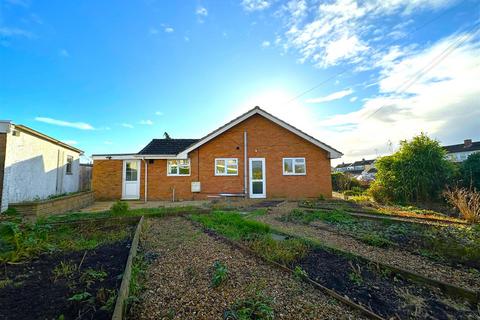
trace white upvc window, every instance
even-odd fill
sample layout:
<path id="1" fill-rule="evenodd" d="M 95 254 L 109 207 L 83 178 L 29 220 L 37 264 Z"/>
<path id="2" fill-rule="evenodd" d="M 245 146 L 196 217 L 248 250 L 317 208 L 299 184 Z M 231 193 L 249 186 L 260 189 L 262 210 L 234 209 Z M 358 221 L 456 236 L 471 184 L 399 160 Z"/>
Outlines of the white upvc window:
<path id="1" fill-rule="evenodd" d="M 305 158 L 283 158 L 283 175 L 306 175 L 306 163 Z"/>
<path id="2" fill-rule="evenodd" d="M 238 159 L 236 158 L 216 158 L 215 161 L 215 176 L 233 176 L 238 175 Z"/>
<path id="3" fill-rule="evenodd" d="M 181 160 L 168 160 L 167 163 L 167 176 L 189 176 L 190 174 L 190 159 L 183 159 Z"/>

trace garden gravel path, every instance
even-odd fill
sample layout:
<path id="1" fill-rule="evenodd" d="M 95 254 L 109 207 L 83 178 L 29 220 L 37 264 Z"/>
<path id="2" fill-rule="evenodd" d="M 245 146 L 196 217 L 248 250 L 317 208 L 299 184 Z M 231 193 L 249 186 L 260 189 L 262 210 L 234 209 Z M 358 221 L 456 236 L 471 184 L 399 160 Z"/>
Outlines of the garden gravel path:
<path id="1" fill-rule="evenodd" d="M 267 224 L 281 231 L 313 239 L 321 242 L 333 247 L 359 255 L 376 262 L 401 268 L 408 271 L 415 272 L 424 276 L 468 289 L 478 291 L 480 290 L 480 274 L 477 272 L 469 272 L 464 269 L 459 269 L 446 265 L 435 262 L 427 258 L 396 248 L 381 248 L 368 245 L 349 236 L 332 230 L 328 230 L 329 226 L 320 222 L 315 222 L 311 225 L 304 225 L 278 221 L 276 218 L 288 213 L 295 207 L 293 204 L 287 204 L 280 207 L 272 209 L 267 214 L 253 218 Z"/>
<path id="2" fill-rule="evenodd" d="M 292 275 L 273 267 L 258 259 L 209 236 L 191 224 L 187 219 L 177 217 L 158 219 L 151 219 L 142 244 L 147 257 L 155 257 L 147 271 L 146 289 L 134 309 L 135 319 L 223 319 L 223 313 L 239 299 L 243 298 L 255 288 L 262 290 L 268 296 L 272 297 L 275 319 L 359 319 L 362 315 L 305 283 L 294 279 Z M 217 288 L 211 288 L 212 265 L 216 260 L 225 263 L 229 271 L 228 279 Z"/>

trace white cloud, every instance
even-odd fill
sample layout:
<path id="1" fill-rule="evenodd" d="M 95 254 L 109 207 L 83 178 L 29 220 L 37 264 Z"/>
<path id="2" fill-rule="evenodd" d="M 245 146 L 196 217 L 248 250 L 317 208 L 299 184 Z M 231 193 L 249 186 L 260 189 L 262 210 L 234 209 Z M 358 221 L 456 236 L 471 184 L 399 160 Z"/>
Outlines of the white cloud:
<path id="1" fill-rule="evenodd" d="M 175 30 L 171 27 L 165 27 L 164 30 L 164 32 L 169 33 L 173 33 L 174 31 Z"/>
<path id="2" fill-rule="evenodd" d="M 269 47 L 271 44 L 269 41 L 263 41 L 261 45 L 263 48 Z"/>
<path id="3" fill-rule="evenodd" d="M 352 96 L 349 100 L 350 102 L 354 102 L 359 98 L 355 96 L 353 98 Z"/>
<path id="4" fill-rule="evenodd" d="M 286 22 L 284 26 L 285 31 L 283 36 L 284 50 L 293 49 L 297 51 L 301 64 L 308 61 L 319 67 L 324 68 L 342 63 L 357 63 L 371 64 L 371 55 L 377 47 L 384 44 L 381 40 L 404 36 L 403 30 L 411 19 L 405 19 L 406 23 L 401 23 L 392 30 L 384 25 L 384 18 L 396 15 L 406 16 L 424 9 L 436 10 L 451 4 L 457 0 L 417 0 L 413 1 L 393 0 L 376 0 L 359 2 L 352 0 L 336 0 L 329 2 L 303 1 L 292 1 L 282 7 L 277 13 Z"/>
<path id="5" fill-rule="evenodd" d="M 198 7 L 196 11 L 196 15 L 202 16 L 206 17 L 208 14 L 208 10 L 204 7 Z"/>
<path id="6" fill-rule="evenodd" d="M 164 113 L 160 111 L 156 111 L 155 114 L 155 115 L 159 116 L 163 116 L 164 114 Z"/>
<path id="7" fill-rule="evenodd" d="M 45 117 L 36 117 L 35 120 L 37 121 L 46 123 L 59 126 L 70 127 L 83 130 L 94 130 L 94 127 L 87 123 L 81 122 L 72 122 Z"/>
<path id="8" fill-rule="evenodd" d="M 270 0 L 243 0 L 242 3 L 244 10 L 249 11 L 258 11 L 266 9 L 269 7 L 270 7 L 272 1 Z"/>
<path id="9" fill-rule="evenodd" d="M 23 0 L 6 0 L 6 2 L 10 4 L 15 5 L 21 6 L 26 8 L 30 6 L 30 5 L 29 1 Z"/>
<path id="10" fill-rule="evenodd" d="M 480 88 L 477 84 L 480 77 L 480 44 L 478 37 L 463 44 L 449 56 L 415 82 L 409 82 L 421 70 L 437 57 L 450 45 L 461 39 L 465 39 L 463 35 L 456 35 L 441 40 L 427 48 L 415 51 L 410 55 L 391 60 L 383 66 L 378 84 L 380 91 L 378 95 L 364 101 L 361 110 L 333 116 L 318 123 L 332 140 L 346 155 L 345 160 L 361 156 L 365 157 L 388 152 L 387 143 L 389 139 L 397 146 L 399 140 L 408 139 L 424 131 L 444 143 L 454 143 L 468 137 L 474 138 L 471 133 L 478 133 L 478 120 L 480 116 L 479 100 Z M 411 83 L 411 87 L 402 86 L 403 83 Z"/>
<path id="11" fill-rule="evenodd" d="M 149 34 L 154 35 L 158 34 L 159 32 L 160 31 L 156 28 L 152 27 L 149 29 Z"/>
<path id="12" fill-rule="evenodd" d="M 184 36 L 184 40 L 187 42 L 191 41 L 189 40 L 191 39 L 187 36 Z"/>
<path id="13" fill-rule="evenodd" d="M 313 98 L 305 100 L 306 103 L 318 103 L 332 101 L 337 100 L 352 94 L 354 91 L 351 89 L 345 89 L 347 90 L 343 90 L 336 92 L 332 93 L 326 96 L 315 98 Z"/>
<path id="14" fill-rule="evenodd" d="M 76 145 L 79 143 L 75 140 L 62 140 L 62 142 L 63 142 L 70 145 Z"/>
<path id="15" fill-rule="evenodd" d="M 32 38 L 33 36 L 34 35 L 30 32 L 23 29 L 18 28 L 0 27 L 0 37 L 8 38 L 9 37 L 19 37 Z"/>
<path id="16" fill-rule="evenodd" d="M 133 128 L 135 127 L 131 124 L 127 123 L 123 123 L 120 125 L 126 128 Z"/>
<path id="17" fill-rule="evenodd" d="M 59 56 L 67 58 L 67 57 L 71 57 L 70 56 L 69 52 L 65 49 L 61 49 L 59 52 Z"/>
<path id="18" fill-rule="evenodd" d="M 153 125 L 153 121 L 149 120 L 141 120 L 139 123 L 139 124 L 144 125 Z"/>

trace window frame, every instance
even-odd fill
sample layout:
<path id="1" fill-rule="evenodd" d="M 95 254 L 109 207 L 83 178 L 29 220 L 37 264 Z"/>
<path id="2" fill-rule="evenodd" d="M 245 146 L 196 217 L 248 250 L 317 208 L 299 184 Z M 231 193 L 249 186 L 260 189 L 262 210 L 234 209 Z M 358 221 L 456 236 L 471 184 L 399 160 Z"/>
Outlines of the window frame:
<path id="1" fill-rule="evenodd" d="M 66 160 L 65 174 L 68 175 L 73 175 L 73 167 L 74 157 L 70 155 L 67 155 Z M 70 160 L 71 162 L 68 161 Z M 70 166 L 70 171 L 69 169 Z"/>
<path id="2" fill-rule="evenodd" d="M 167 176 L 190 176 L 191 174 L 191 159 L 189 158 L 185 159 L 168 159 L 167 162 Z M 173 161 L 186 161 L 184 160 L 188 160 L 188 167 L 189 173 L 187 174 L 181 174 L 180 171 L 180 165 L 178 162 L 176 166 L 177 168 L 177 173 L 175 174 L 170 173 L 170 162 Z M 184 166 L 186 165 L 181 165 Z"/>
<path id="3" fill-rule="evenodd" d="M 306 158 L 304 157 L 288 157 L 286 158 L 282 158 L 282 171 L 284 176 L 305 176 L 307 173 L 306 162 Z M 302 173 L 296 173 L 295 170 L 295 161 L 299 159 L 303 159 L 304 168 L 304 172 Z M 285 169 L 285 160 L 292 160 L 292 166 L 293 172 L 286 172 Z"/>
<path id="4" fill-rule="evenodd" d="M 239 162 L 238 158 L 215 158 L 214 163 L 214 175 L 217 176 L 238 176 L 239 174 Z M 229 175 L 227 167 L 228 168 L 227 162 L 230 160 L 235 160 L 236 164 L 236 173 L 234 174 L 230 174 Z M 223 173 L 218 173 L 217 170 L 217 161 L 223 161 L 221 160 L 225 161 L 225 172 Z"/>

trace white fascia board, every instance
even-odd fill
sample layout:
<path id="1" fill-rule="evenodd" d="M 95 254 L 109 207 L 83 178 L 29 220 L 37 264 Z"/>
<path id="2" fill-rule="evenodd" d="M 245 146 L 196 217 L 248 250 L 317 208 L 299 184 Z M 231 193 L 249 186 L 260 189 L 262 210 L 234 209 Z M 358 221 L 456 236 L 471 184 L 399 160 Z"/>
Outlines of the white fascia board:
<path id="1" fill-rule="evenodd" d="M 270 120 L 275 123 L 299 136 L 317 146 L 329 152 L 330 159 L 340 158 L 343 154 L 318 140 L 306 134 L 285 122 L 273 116 L 259 108 L 255 108 L 250 111 L 246 113 L 220 129 L 211 133 L 204 138 L 188 148 L 177 155 L 177 158 L 187 158 L 187 154 L 233 127 L 247 119 L 255 114 L 259 114 Z"/>
<path id="2" fill-rule="evenodd" d="M 176 155 L 148 155 L 128 154 L 104 154 L 100 155 L 92 155 L 92 159 L 95 160 L 125 160 L 146 159 L 186 159 L 184 158 L 179 157 Z"/>

